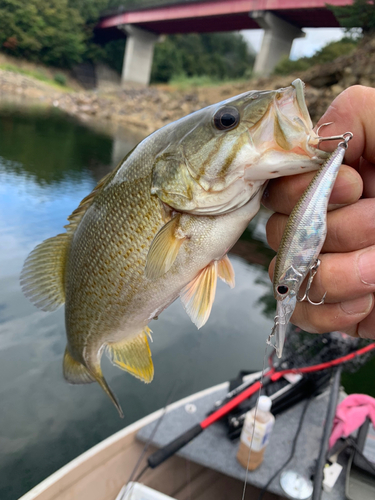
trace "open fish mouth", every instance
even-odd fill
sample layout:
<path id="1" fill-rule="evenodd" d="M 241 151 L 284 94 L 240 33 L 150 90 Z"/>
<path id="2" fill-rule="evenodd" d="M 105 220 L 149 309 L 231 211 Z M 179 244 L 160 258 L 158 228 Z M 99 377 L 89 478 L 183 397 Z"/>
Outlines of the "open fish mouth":
<path id="1" fill-rule="evenodd" d="M 316 170 L 328 157 L 328 153 L 318 149 L 319 137 L 313 129 L 313 125 L 306 105 L 304 93 L 304 83 L 299 79 L 295 79 L 291 86 L 274 91 L 270 100 L 268 108 L 262 119 L 249 129 L 249 139 L 259 155 L 245 172 L 245 178 L 251 181 L 263 179 L 267 180 L 282 176 L 293 175 L 306 171 Z"/>
<path id="2" fill-rule="evenodd" d="M 292 82 L 290 87 L 280 90 L 275 99 L 276 118 L 275 129 L 275 138 L 279 145 L 284 149 L 304 151 L 309 157 L 316 157 L 323 160 L 327 158 L 327 153 L 320 150 L 317 147 L 319 143 L 319 136 L 315 133 L 309 112 L 306 104 L 304 92 L 304 84 L 301 79 L 297 79 Z"/>

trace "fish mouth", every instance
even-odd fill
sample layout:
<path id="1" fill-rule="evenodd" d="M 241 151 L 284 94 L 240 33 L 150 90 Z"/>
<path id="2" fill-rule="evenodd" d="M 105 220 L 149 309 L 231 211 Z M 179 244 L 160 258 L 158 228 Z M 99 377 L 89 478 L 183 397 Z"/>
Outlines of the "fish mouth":
<path id="1" fill-rule="evenodd" d="M 316 170 L 329 157 L 328 153 L 320 150 L 316 147 L 319 141 L 317 135 L 314 131 L 312 122 L 306 105 L 304 93 L 304 84 L 300 79 L 296 79 L 291 86 L 273 91 L 269 99 L 268 107 L 262 119 L 248 129 L 249 144 L 257 151 L 258 155 L 253 161 L 246 166 L 244 179 L 249 181 L 260 180 L 266 180 Z"/>
<path id="2" fill-rule="evenodd" d="M 289 87 L 280 90 L 276 96 L 275 101 L 275 136 L 276 140 L 280 146 L 287 150 L 298 150 L 313 159 L 321 160 L 325 160 L 328 156 L 326 152 L 320 150 L 316 147 L 319 142 L 318 136 L 313 129 L 311 118 L 306 104 L 304 90 L 305 84 L 299 79 L 295 79 Z"/>

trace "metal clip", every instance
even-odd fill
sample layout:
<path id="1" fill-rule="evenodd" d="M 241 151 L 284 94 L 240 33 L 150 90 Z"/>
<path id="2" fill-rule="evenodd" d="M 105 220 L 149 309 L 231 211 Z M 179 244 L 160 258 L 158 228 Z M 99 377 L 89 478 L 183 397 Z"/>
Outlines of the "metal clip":
<path id="1" fill-rule="evenodd" d="M 315 276 L 320 265 L 321 261 L 318 259 L 311 267 L 309 271 L 309 277 L 304 295 L 301 297 L 297 297 L 297 301 L 300 302 L 306 301 L 310 303 L 312 305 L 320 305 L 324 304 L 325 299 L 327 292 L 325 292 L 320 302 L 315 302 L 310 299 L 309 294 L 312 283 Z"/>
<path id="2" fill-rule="evenodd" d="M 343 134 L 343 137 L 344 141 L 339 143 L 338 146 L 343 146 L 346 150 L 348 147 L 348 142 L 352 139 L 353 135 L 351 132 L 347 132 Z"/>

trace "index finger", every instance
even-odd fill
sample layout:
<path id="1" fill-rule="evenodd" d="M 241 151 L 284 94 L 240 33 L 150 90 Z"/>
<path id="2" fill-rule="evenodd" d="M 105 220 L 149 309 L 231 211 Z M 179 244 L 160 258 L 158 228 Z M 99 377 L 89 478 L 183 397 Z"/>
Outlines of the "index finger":
<path id="1" fill-rule="evenodd" d="M 358 168 L 360 158 L 362 157 L 369 162 L 375 163 L 375 143 L 374 139 L 375 117 L 375 89 L 363 86 L 357 85 L 348 88 L 339 95 L 332 103 L 326 112 L 318 122 L 318 126 L 324 123 L 334 122 L 326 130 L 320 129 L 323 136 L 338 135 L 348 131 L 352 132 L 354 136 L 346 153 L 345 158 L 345 163 Z M 320 148 L 331 152 L 336 147 L 334 142 L 329 144 L 322 142 Z"/>
<path id="2" fill-rule="evenodd" d="M 298 175 L 278 178 L 271 181 L 265 191 L 262 200 L 262 204 L 273 211 L 289 215 L 303 193 L 316 172 L 307 172 Z M 333 205 L 348 205 L 354 203 L 361 197 L 363 189 L 363 185 L 361 177 L 358 172 L 349 166 L 341 165 L 340 169 L 330 197 L 329 203 Z"/>

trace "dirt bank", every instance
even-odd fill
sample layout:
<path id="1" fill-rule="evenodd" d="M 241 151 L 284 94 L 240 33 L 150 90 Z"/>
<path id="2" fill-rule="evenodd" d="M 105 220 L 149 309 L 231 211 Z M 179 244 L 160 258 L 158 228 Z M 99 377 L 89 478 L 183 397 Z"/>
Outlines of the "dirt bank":
<path id="1" fill-rule="evenodd" d="M 306 99 L 313 121 L 316 122 L 336 96 L 347 87 L 356 84 L 361 84 L 375 87 L 375 74 L 372 70 L 375 66 L 375 40 L 370 40 L 348 56 L 342 56 L 332 63 L 315 67 L 301 74 L 290 75 L 286 77 L 274 77 L 253 79 L 249 81 L 212 87 L 193 88 L 184 91 L 168 86 L 151 86 L 147 88 L 132 88 L 110 92 L 74 91 L 61 90 L 31 77 L 0 69 L 0 104 L 9 101 L 28 106 L 37 104 L 56 107 L 84 122 L 99 123 L 108 130 L 114 131 L 120 127 L 136 130 L 145 135 L 176 119 L 210 104 L 251 89 L 269 89 L 287 86 L 294 78 L 299 77 L 306 83 Z"/>

